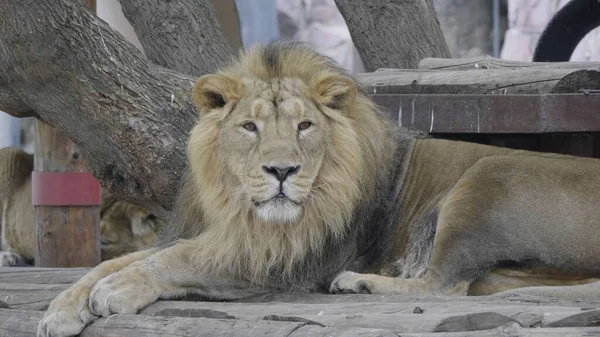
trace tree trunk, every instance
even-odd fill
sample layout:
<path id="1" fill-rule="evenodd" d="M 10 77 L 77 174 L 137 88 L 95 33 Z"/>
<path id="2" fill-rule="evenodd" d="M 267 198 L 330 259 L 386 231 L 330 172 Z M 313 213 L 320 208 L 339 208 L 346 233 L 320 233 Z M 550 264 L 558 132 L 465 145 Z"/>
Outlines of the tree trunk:
<path id="1" fill-rule="evenodd" d="M 42 120 L 56 127 L 81 147 L 91 170 L 105 188 L 122 198 L 142 205 L 161 216 L 167 216 L 176 195 L 180 178 L 185 166 L 185 146 L 188 133 L 195 122 L 197 112 L 192 102 L 191 91 L 194 79 L 152 64 L 146 60 L 140 52 L 106 24 L 88 11 L 82 2 L 70 0 L 22 0 L 18 1 L 0 1 L 0 83 L 5 83 L 9 91 L 5 88 L 0 91 L 12 93 L 11 100 L 34 110 Z M 207 57 L 205 61 L 216 67 L 216 63 Z"/>
<path id="2" fill-rule="evenodd" d="M 426 57 L 436 57 L 449 58 L 450 54 L 437 19 L 431 0 L 381 0 L 371 1 L 335 0 L 336 4 L 348 25 L 353 40 L 365 67 L 366 71 L 373 71 L 379 68 L 393 68 L 412 69 L 417 68 L 419 61 Z"/>
<path id="3" fill-rule="evenodd" d="M 463 0 L 434 0 L 434 6 L 436 10 L 444 36 L 451 54 L 453 58 L 475 57 L 493 54 L 493 0 L 482 1 L 478 0 L 467 1 Z"/>
<path id="4" fill-rule="evenodd" d="M 123 12 L 133 27 L 140 41 L 149 60 L 158 65 L 192 76 L 199 76 L 213 72 L 229 61 L 232 54 L 232 49 L 228 43 L 219 24 L 210 0 L 175 0 L 171 1 L 153 0 L 120 0 Z"/>

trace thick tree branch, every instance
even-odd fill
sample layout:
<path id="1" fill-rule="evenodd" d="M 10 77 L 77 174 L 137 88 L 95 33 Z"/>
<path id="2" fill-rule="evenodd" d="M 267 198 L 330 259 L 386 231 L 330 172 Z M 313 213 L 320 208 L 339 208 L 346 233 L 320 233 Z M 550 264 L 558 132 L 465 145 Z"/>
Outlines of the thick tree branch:
<path id="1" fill-rule="evenodd" d="M 374 71 L 379 68 L 393 68 L 412 69 L 417 68 L 419 61 L 426 57 L 434 57 L 449 58 L 450 54 L 444 38 L 431 0 L 375 0 L 371 1 L 335 0 L 337 6 L 348 25 L 352 37 L 365 67 L 366 71 Z"/>
<path id="2" fill-rule="evenodd" d="M 13 93 L 4 85 L 0 84 L 0 110 L 7 113 L 12 116 L 20 118 L 27 117 L 39 117 L 31 108 L 15 97 Z"/>
<path id="3" fill-rule="evenodd" d="M 146 56 L 154 63 L 187 75 L 198 76 L 213 72 L 229 61 L 232 55 L 232 50 L 221 29 L 210 0 L 173 0 L 169 1 L 157 0 L 121 0 L 123 12 L 133 27 L 144 49 Z"/>
<path id="4" fill-rule="evenodd" d="M 158 214 L 166 216 L 174 201 L 180 177 L 185 165 L 184 149 L 188 133 L 196 120 L 196 111 L 192 103 L 191 90 L 194 79 L 149 63 L 134 46 L 123 40 L 121 36 L 87 10 L 83 2 L 76 0 L 22 0 L 18 1 L 0 1 L 0 81 L 6 84 L 19 100 L 36 111 L 43 120 L 59 129 L 82 148 L 90 168 L 103 185 L 120 197 L 142 204 Z"/>

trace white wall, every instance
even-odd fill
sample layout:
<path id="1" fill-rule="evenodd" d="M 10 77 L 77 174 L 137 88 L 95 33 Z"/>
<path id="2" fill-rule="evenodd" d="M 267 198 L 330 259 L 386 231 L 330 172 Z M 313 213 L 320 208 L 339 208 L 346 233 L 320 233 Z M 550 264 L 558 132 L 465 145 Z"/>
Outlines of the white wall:
<path id="1" fill-rule="evenodd" d="M 12 125 L 12 117 L 4 112 L 0 111 L 0 148 L 2 148 L 17 145 L 13 144 Z"/>

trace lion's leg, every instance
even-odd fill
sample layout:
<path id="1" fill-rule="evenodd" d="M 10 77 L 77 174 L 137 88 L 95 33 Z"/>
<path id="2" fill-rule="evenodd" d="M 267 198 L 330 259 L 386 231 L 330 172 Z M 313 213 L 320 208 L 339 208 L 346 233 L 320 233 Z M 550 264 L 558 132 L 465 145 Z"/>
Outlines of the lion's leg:
<path id="1" fill-rule="evenodd" d="M 496 298 L 501 297 L 501 298 L 525 296 L 532 296 L 542 298 L 548 298 L 562 300 L 578 300 L 593 301 L 600 300 L 600 281 L 579 285 L 557 286 L 542 286 L 521 288 L 504 291 L 488 296 Z"/>
<path id="2" fill-rule="evenodd" d="M 37 337 L 58 337 L 75 335 L 80 333 L 84 327 L 94 319 L 94 315 L 90 311 L 88 307 L 88 301 L 91 288 L 100 280 L 111 273 L 115 273 L 134 262 L 145 258 L 159 250 L 157 249 L 151 249 L 143 251 L 135 252 L 116 259 L 105 261 L 94 268 L 78 281 L 60 294 L 53 300 L 38 325 Z"/>
<path id="3" fill-rule="evenodd" d="M 90 294 L 89 307 L 92 313 L 101 316 L 108 316 L 112 314 L 136 313 L 141 309 L 161 298 L 171 298 L 185 295 L 191 293 L 198 294 L 214 299 L 234 299 L 253 294 L 256 290 L 252 289 L 242 282 L 236 282 L 223 278 L 218 278 L 204 274 L 196 262 L 190 259 L 198 246 L 188 243 L 179 243 L 142 260 L 134 263 L 118 272 L 104 278 L 94 285 Z"/>
<path id="4" fill-rule="evenodd" d="M 517 246 L 511 244 L 515 241 L 504 235 L 503 222 L 491 214 L 503 194 L 503 184 L 494 185 L 478 174 L 471 174 L 458 182 L 442 203 L 437 221 L 436 232 L 430 257 L 426 270 L 422 277 L 415 279 L 406 279 L 368 274 L 359 274 L 345 271 L 337 277 L 330 287 L 332 292 L 360 292 L 429 295 L 466 295 L 469 285 L 480 276 L 485 274 L 502 260 L 519 260 L 522 250 Z M 486 182 L 485 186 L 480 186 L 481 182 Z"/>

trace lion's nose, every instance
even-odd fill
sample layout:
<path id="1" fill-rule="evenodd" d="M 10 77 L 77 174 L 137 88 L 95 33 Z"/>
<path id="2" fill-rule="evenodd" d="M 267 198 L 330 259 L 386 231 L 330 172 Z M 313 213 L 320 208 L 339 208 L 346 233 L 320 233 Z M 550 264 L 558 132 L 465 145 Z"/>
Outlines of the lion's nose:
<path id="1" fill-rule="evenodd" d="M 290 176 L 295 174 L 300 170 L 300 166 L 276 167 L 278 166 L 262 166 L 263 170 L 267 173 L 277 178 L 279 182 L 283 182 L 284 181 Z"/>

